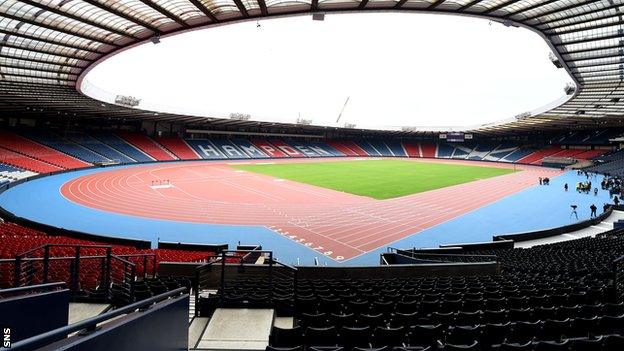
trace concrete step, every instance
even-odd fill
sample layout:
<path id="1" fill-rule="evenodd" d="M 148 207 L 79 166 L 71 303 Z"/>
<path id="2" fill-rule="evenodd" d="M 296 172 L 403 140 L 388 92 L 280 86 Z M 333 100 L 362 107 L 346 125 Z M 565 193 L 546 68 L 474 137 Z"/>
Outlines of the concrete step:
<path id="1" fill-rule="evenodd" d="M 269 336 L 275 317 L 274 309 L 228 309 L 220 308 L 215 311 L 196 346 L 195 350 L 264 350 L 268 346 Z"/>
<path id="2" fill-rule="evenodd" d="M 94 317 L 108 310 L 111 306 L 110 304 L 94 303 L 79 303 L 73 302 L 69 304 L 69 324 L 77 323 L 83 320 Z"/>

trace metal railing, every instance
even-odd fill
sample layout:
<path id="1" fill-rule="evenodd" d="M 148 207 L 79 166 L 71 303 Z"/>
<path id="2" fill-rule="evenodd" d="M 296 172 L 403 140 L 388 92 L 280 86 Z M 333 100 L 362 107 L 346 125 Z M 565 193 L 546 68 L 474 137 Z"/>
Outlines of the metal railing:
<path id="1" fill-rule="evenodd" d="M 220 305 L 225 304 L 230 292 L 240 290 L 241 286 L 252 281 L 256 289 L 266 292 L 267 300 L 271 301 L 278 291 L 282 293 L 290 291 L 294 292 L 297 285 L 297 268 L 273 259 L 273 251 L 253 250 L 239 250 L 237 251 L 224 251 L 214 257 L 213 261 L 198 266 L 195 271 L 195 297 L 196 305 L 195 314 L 199 315 L 202 303 L 202 292 L 209 291 L 216 293 L 215 300 Z M 238 296 L 246 300 L 247 296 Z"/>
<path id="2" fill-rule="evenodd" d="M 74 294 L 78 294 L 88 290 L 98 290 L 105 296 L 109 296 L 112 283 L 129 287 L 127 293 L 129 302 L 133 300 L 133 282 L 139 277 L 156 276 L 157 259 L 154 253 L 126 254 L 116 255 L 112 254 L 112 246 L 104 245 L 58 244 L 47 244 L 32 249 L 18 255 L 13 259 L 0 259 L 0 282 L 7 286 L 17 287 L 48 283 L 54 281 L 61 281 L 66 283 L 70 291 Z M 10 277 L 8 270 L 13 270 Z"/>
<path id="3" fill-rule="evenodd" d="M 430 253 L 423 253 L 411 250 L 404 250 L 391 247 L 388 247 L 387 252 L 396 254 L 416 259 L 419 259 L 444 263 L 465 263 L 488 262 L 498 262 L 498 257 L 494 255 L 466 254 L 452 254 L 448 253 L 444 254 Z"/>
<path id="4" fill-rule="evenodd" d="M 42 347 L 55 341 L 65 338 L 70 334 L 80 331 L 92 332 L 96 330 L 99 323 L 108 321 L 116 317 L 138 311 L 143 311 L 153 304 L 172 298 L 179 297 L 185 297 L 186 288 L 180 288 L 146 299 L 140 301 L 82 321 L 54 330 L 23 340 L 16 342 L 11 346 L 11 350 L 31 350 Z"/>
<path id="5" fill-rule="evenodd" d="M 624 302 L 624 256 L 621 256 L 613 261 L 613 274 L 614 272 L 613 288 L 615 301 L 618 303 Z"/>
<path id="6" fill-rule="evenodd" d="M 21 287 L 4 289 L 0 289 L 0 298 L 5 298 L 27 294 L 38 293 L 58 290 L 66 288 L 65 282 L 55 282 L 53 283 L 41 284 L 37 285 Z"/>

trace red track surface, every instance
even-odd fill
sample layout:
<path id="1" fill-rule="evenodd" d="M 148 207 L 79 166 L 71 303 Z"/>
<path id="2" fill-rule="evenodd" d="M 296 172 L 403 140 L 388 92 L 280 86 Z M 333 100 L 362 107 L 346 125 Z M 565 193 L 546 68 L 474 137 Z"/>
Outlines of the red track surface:
<path id="1" fill-rule="evenodd" d="M 149 218 L 206 223 L 238 225 L 262 225 L 339 261 L 349 259 L 459 216 L 536 184 L 537 177 L 551 177 L 560 173 L 550 169 L 517 165 L 524 171 L 398 198 L 381 201 L 309 185 L 233 169 L 225 162 L 185 162 L 149 165 L 106 171 L 80 177 L 63 184 L 61 191 L 64 196 L 75 203 L 106 211 Z M 415 162 L 448 162 L 509 168 L 513 165 L 465 161 L 411 160 Z M 152 186 L 154 181 L 167 181 L 173 186 L 157 190 Z M 295 160 L 271 160 L 271 162 L 299 162 L 320 161 L 299 159 Z M 268 161 L 258 160 L 253 163 L 264 163 Z"/>

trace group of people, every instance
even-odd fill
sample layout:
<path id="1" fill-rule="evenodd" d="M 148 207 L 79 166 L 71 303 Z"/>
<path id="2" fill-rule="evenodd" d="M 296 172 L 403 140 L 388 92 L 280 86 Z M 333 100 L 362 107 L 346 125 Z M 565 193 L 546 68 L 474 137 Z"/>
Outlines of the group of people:
<path id="1" fill-rule="evenodd" d="M 621 194 L 622 181 L 618 178 L 608 176 L 610 175 L 605 175 L 601 182 L 601 190 L 608 190 L 615 206 L 619 206 Z M 590 178 L 596 177 L 596 174 L 586 171 L 578 170 L 578 175 L 584 175 L 588 179 L 584 182 L 578 182 L 576 186 L 576 190 L 581 193 L 585 193 L 589 194 L 592 190 L 592 183 Z M 590 212 L 590 218 L 594 218 L 597 217 L 597 207 L 594 203 L 589 206 Z M 574 216 L 578 220 L 577 205 L 571 205 L 572 211 L 570 217 Z M 603 203 L 603 212 L 606 212 L 611 205 L 608 203 Z M 598 194 L 598 188 L 593 188 L 593 192 L 596 197 Z M 568 184 L 564 183 L 564 190 L 568 192 Z"/>
<path id="2" fill-rule="evenodd" d="M 550 179 L 547 177 L 541 178 L 543 177 L 539 177 L 539 184 L 542 185 L 549 185 L 549 183 Z"/>

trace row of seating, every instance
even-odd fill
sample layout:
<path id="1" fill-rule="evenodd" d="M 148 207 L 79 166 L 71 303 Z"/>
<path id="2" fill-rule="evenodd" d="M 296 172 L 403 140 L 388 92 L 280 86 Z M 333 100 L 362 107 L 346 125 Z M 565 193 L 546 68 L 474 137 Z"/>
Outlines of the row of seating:
<path id="1" fill-rule="evenodd" d="M 609 335 L 599 335 L 586 338 L 573 338 L 560 341 L 538 341 L 534 342 L 530 341 L 522 344 L 514 343 L 505 343 L 492 345 L 491 347 L 484 347 L 476 341 L 468 345 L 458 345 L 439 342 L 432 346 L 416 346 L 412 345 L 400 346 L 391 346 L 387 345 L 381 346 L 366 345 L 360 346 L 338 345 L 332 346 L 310 346 L 308 347 L 300 345 L 289 347 L 284 347 L 268 346 L 265 351 L 302 351 L 306 350 L 311 351 L 446 351 L 486 351 L 490 350 L 495 351 L 621 351 L 624 347 L 624 337 L 618 334 L 611 334 Z"/>
<path id="2" fill-rule="evenodd" d="M 507 142 L 500 143 L 480 142 L 451 143 L 390 140 L 338 140 L 322 142 L 287 139 L 225 139 L 221 138 L 201 139 L 184 139 L 174 136 L 153 139 L 144 134 L 126 131 L 121 131 L 116 134 L 102 132 L 91 135 L 85 133 L 71 132 L 63 135 L 45 130 L 23 129 L 15 133 L 3 130 L 0 134 L 5 140 L 0 142 L 0 146 L 27 158 L 6 163 L 40 173 L 46 173 L 59 170 L 84 167 L 97 163 L 127 163 L 172 160 L 270 158 L 294 158 L 350 156 L 414 157 L 445 158 L 540 164 L 544 157 L 554 155 L 588 158 L 599 155 L 608 150 L 599 150 L 563 149 L 558 146 L 552 146 L 546 149 L 534 149 Z M 32 160 L 39 160 L 44 164 L 39 164 Z"/>

